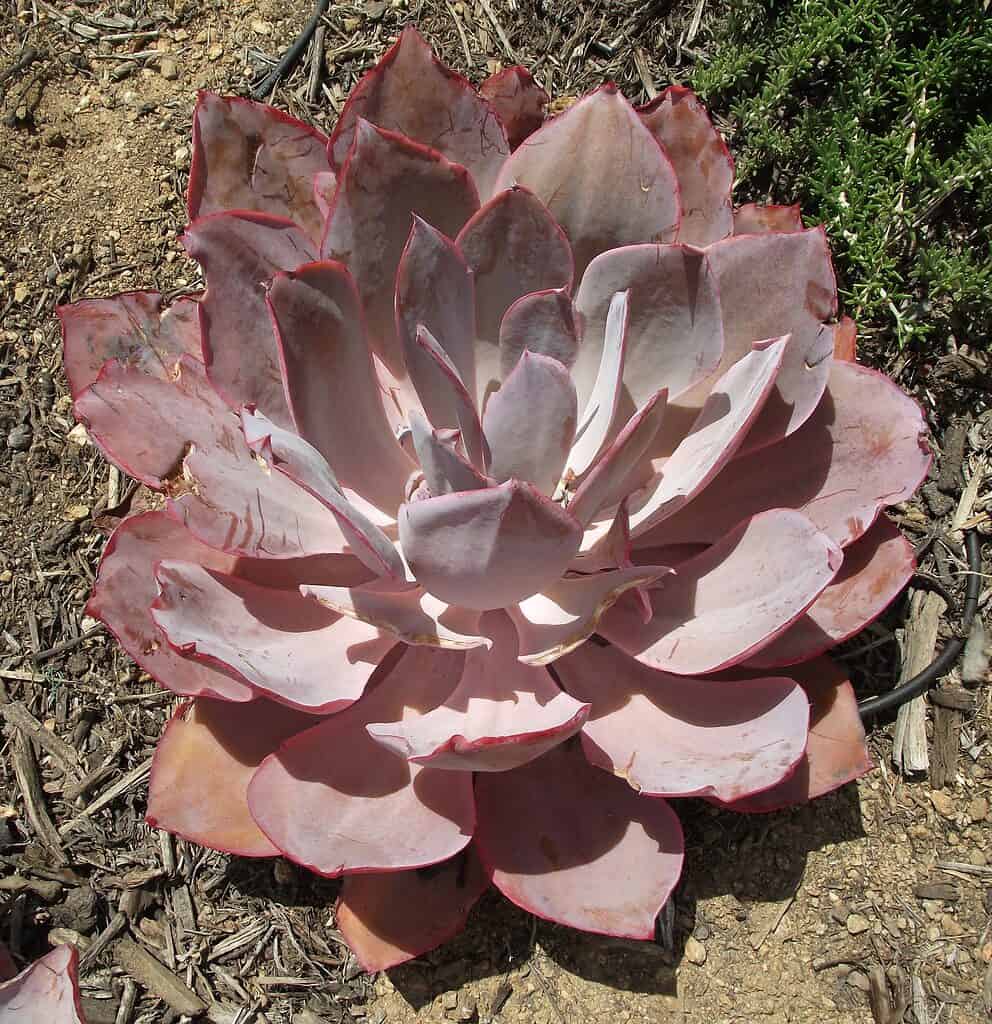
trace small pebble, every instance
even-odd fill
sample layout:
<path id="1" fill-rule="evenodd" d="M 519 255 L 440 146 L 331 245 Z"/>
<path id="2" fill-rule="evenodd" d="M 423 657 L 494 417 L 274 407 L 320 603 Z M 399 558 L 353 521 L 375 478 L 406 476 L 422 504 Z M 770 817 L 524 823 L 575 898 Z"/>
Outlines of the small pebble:
<path id="1" fill-rule="evenodd" d="M 848 984 L 865 992 L 868 992 L 870 988 L 870 983 L 868 978 L 862 971 L 852 970 L 847 976 L 846 980 Z"/>
<path id="2" fill-rule="evenodd" d="M 13 451 L 25 451 L 29 449 L 31 444 L 32 436 L 31 427 L 27 424 L 21 424 L 12 428 L 8 434 L 6 441 L 7 448 Z"/>
<path id="3" fill-rule="evenodd" d="M 852 935 L 857 935 L 867 931 L 870 927 L 870 923 L 868 919 L 860 914 L 852 913 L 847 917 L 846 925 L 848 932 Z"/>
<path id="4" fill-rule="evenodd" d="M 989 810 L 989 803 L 987 798 L 980 796 L 974 798 L 969 802 L 967 810 L 970 820 L 974 823 L 978 823 L 983 821 L 987 818 Z"/>
<path id="5" fill-rule="evenodd" d="M 954 817 L 956 812 L 955 800 L 948 794 L 942 790 L 937 790 L 930 794 L 931 800 L 936 810 L 944 817 L 950 819 Z"/>
<path id="6" fill-rule="evenodd" d="M 159 71 L 162 77 L 167 80 L 175 80 L 178 76 L 178 69 L 177 62 L 172 57 L 165 57 L 160 60 L 159 67 Z"/>
<path id="7" fill-rule="evenodd" d="M 707 956 L 707 952 L 704 945 L 692 935 L 687 940 L 685 946 L 685 958 L 691 963 L 695 965 L 700 966 L 706 962 Z"/>

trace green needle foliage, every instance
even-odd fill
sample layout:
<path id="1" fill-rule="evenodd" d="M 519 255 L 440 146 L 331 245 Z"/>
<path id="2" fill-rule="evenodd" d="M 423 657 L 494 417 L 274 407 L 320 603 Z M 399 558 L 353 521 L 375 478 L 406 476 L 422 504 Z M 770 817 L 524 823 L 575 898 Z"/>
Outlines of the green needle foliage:
<path id="1" fill-rule="evenodd" d="M 743 0 L 709 12 L 707 50 L 714 58 L 699 61 L 691 83 L 711 108 L 730 113 L 740 186 L 736 200 L 799 201 L 809 224 L 825 222 L 834 248 L 844 307 L 864 331 L 941 350 L 949 336 L 973 346 L 987 346 L 992 312 L 992 17 L 987 0 L 810 0 L 781 3 Z"/>

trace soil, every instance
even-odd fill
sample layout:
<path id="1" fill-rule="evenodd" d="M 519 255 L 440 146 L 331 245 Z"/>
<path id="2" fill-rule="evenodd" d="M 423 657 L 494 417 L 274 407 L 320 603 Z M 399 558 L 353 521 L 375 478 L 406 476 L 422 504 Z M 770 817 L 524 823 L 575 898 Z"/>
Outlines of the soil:
<path id="1" fill-rule="evenodd" d="M 246 861 L 193 847 L 147 828 L 143 818 L 149 757 L 176 700 L 140 673 L 82 610 L 106 536 L 123 512 L 143 499 L 74 428 L 53 311 L 58 302 L 154 287 L 170 295 L 198 289 L 198 273 L 180 248 L 192 105 L 199 87 L 244 95 L 290 44 L 314 8 L 308 0 L 76 0 L 7 0 L 0 16 L 0 557 L 0 710 L 8 722 L 0 757 L 0 936 L 23 964 L 59 941 L 76 941 L 84 955 L 81 983 L 90 1024 L 175 1021 L 160 984 L 124 953 L 130 938 L 209 1005 L 208 1018 L 230 1024 L 327 1021 L 672 1022 L 738 1021 L 945 1024 L 987 1020 L 992 1004 L 992 704 L 978 638 L 978 677 L 964 687 L 957 669 L 941 685 L 963 701 L 964 712 L 931 705 L 927 713 L 938 770 L 904 776 L 892 769 L 893 721 L 877 722 L 869 740 L 877 769 L 859 782 L 798 811 L 738 817 L 693 800 L 680 802 L 689 852 L 683 881 L 652 945 L 575 933 L 533 918 L 490 893 L 480 902 L 464 934 L 433 954 L 374 978 L 363 976 L 333 927 L 334 886 L 281 861 Z M 329 8 L 320 102 L 308 103 L 308 57 L 269 100 L 328 129 L 346 92 L 406 20 L 417 20 L 450 64 L 477 80 L 513 58 L 532 67 L 553 94 L 576 94 L 608 77 L 642 101 L 646 81 L 683 80 L 692 60 L 705 59 L 705 19 L 720 16 L 721 5 L 498 0 L 450 3 L 354 1 Z M 947 598 L 939 642 L 954 636 L 964 581 L 960 526 L 990 531 L 988 492 L 981 487 L 992 431 L 981 355 L 957 350 L 901 352 L 880 341 L 862 358 L 892 373 L 925 404 L 939 456 L 922 498 L 893 512 L 923 554 L 916 586 Z M 906 599 L 846 648 L 845 658 L 862 693 L 886 690 L 896 681 L 910 604 Z M 12 719 L 17 702 L 43 724 L 46 736 L 32 743 Z M 694 48 L 683 47 L 698 8 L 704 17 Z M 42 786 L 30 797 L 32 771 Z"/>

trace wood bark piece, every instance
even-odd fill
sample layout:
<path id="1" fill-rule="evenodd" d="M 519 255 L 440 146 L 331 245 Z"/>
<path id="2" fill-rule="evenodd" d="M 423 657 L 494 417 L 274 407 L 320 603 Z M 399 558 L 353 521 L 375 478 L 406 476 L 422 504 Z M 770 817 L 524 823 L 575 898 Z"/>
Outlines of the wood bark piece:
<path id="1" fill-rule="evenodd" d="M 938 790 L 954 783 L 957 772 L 961 725 L 961 712 L 936 703 L 934 709 L 933 754 L 930 769 L 930 781 L 933 789 Z"/>
<path id="2" fill-rule="evenodd" d="M 939 593 L 916 591 L 911 598 L 909 616 L 902 645 L 903 663 L 899 683 L 906 682 L 928 666 L 933 659 L 941 616 L 948 606 Z M 929 769 L 929 758 L 926 731 L 925 699 L 921 696 L 901 706 L 898 713 L 893 744 L 892 762 L 903 772 L 920 772 Z"/>
<path id="3" fill-rule="evenodd" d="M 135 980 L 148 991 L 162 999 L 178 1013 L 194 1017 L 202 1015 L 207 1009 L 206 1003 L 178 977 L 157 959 L 131 939 L 122 937 L 114 946 L 115 961 Z"/>
<path id="4" fill-rule="evenodd" d="M 13 702 L 9 704 L 0 705 L 0 713 L 10 725 L 18 729 L 33 740 L 43 749 L 55 758 L 63 769 L 79 777 L 83 771 L 77 752 L 68 744 L 31 714 L 22 702 Z"/>
<path id="5" fill-rule="evenodd" d="M 48 848 L 54 861 L 60 866 L 67 864 L 67 859 L 63 851 L 59 835 L 48 813 L 40 780 L 36 761 L 31 741 L 25 733 L 19 729 L 14 729 L 14 770 L 25 805 L 27 816 L 39 840 Z"/>

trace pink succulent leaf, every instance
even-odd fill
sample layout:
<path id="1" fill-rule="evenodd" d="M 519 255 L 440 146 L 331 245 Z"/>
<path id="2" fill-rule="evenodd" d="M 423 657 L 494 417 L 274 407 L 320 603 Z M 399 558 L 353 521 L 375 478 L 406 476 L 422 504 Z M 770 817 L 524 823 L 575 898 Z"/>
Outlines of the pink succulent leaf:
<path id="1" fill-rule="evenodd" d="M 458 682 L 463 656 L 422 647 L 402 647 L 381 665 L 363 700 L 287 741 L 263 762 L 248 787 L 248 800 L 252 815 L 269 839 L 290 859 L 323 875 L 405 870 L 434 864 L 452 857 L 467 845 L 476 826 L 471 774 L 440 771 L 410 763 L 383 749 L 366 731 L 368 723 L 400 721 L 418 715 L 439 703 Z"/>
<path id="2" fill-rule="evenodd" d="M 396 329 L 405 358 L 408 373 L 418 390 L 428 416 L 437 426 L 455 426 L 455 403 L 448 388 L 419 390 L 426 376 L 433 379 L 434 367 L 421 367 L 420 362 L 431 360 L 416 344 L 417 329 L 422 325 L 441 343 L 467 392 L 474 397 L 476 373 L 474 341 L 475 308 L 472 273 L 455 244 L 416 215 L 399 263 L 396 279 Z"/>
<path id="3" fill-rule="evenodd" d="M 508 309 L 524 295 L 550 289 L 571 290 L 573 267 L 571 247 L 561 228 L 545 205 L 526 188 L 514 187 L 498 192 L 467 222 L 458 235 L 457 244 L 474 275 L 476 303 L 476 385 L 480 408 L 484 397 L 496 387 L 504 374 L 500 373 L 500 325 Z"/>
<path id="4" fill-rule="evenodd" d="M 801 232 L 733 236 L 706 249 L 718 282 L 723 317 L 725 348 L 720 374 L 746 353 L 755 340 L 791 334 L 791 339 L 775 389 L 744 445 L 747 451 L 773 444 L 797 430 L 817 407 L 829 376 L 833 344 L 832 330 L 821 323 L 834 317 L 837 310 L 837 290 L 829 248 L 822 227 Z"/>
<path id="5" fill-rule="evenodd" d="M 430 950 L 452 938 L 462 930 L 473 906 L 490 884 L 472 843 L 453 858 L 430 868 L 377 874 L 348 875 L 344 880 L 335 910 L 335 923 L 362 967 L 369 972 L 384 971 Z"/>
<path id="6" fill-rule="evenodd" d="M 459 651 L 492 644 L 487 638 L 467 632 L 476 627 L 477 619 L 460 609 L 452 608 L 417 586 L 395 591 L 382 590 L 380 586 L 333 586 L 304 584 L 300 588 L 300 592 L 336 612 L 372 626 L 411 645 L 425 645 Z"/>
<path id="7" fill-rule="evenodd" d="M 547 206 L 568 237 L 575 257 L 576 276 L 580 278 L 589 261 L 606 250 L 643 241 L 670 242 L 677 237 L 681 219 L 679 187 L 672 164 L 641 119 L 613 84 L 607 84 L 591 93 L 537 130 L 516 149 L 502 167 L 496 185 L 497 190 L 520 184 L 532 190 Z"/>
<path id="8" fill-rule="evenodd" d="M 580 546 L 582 528 L 565 510 L 528 484 L 512 479 L 504 484 L 477 491 L 464 491 L 407 504 L 400 510 L 399 537 L 405 558 L 420 584 L 442 601 L 478 610 L 506 607 L 537 592 L 561 575 Z"/>
<path id="9" fill-rule="evenodd" d="M 642 408 L 632 416 L 613 442 L 583 480 L 568 505 L 569 512 L 584 526 L 588 526 L 602 509 L 621 500 L 631 489 L 625 484 L 643 462 L 662 423 L 667 406 L 667 390 L 662 389 L 650 397 Z"/>
<path id="10" fill-rule="evenodd" d="M 414 448 L 432 497 L 459 491 L 477 490 L 489 486 L 492 480 L 481 473 L 459 454 L 453 445 L 440 439 L 424 416 L 415 409 L 409 411 L 409 424 Z"/>
<path id="11" fill-rule="evenodd" d="M 429 45 L 414 27 L 406 26 L 398 41 L 352 91 L 339 118 L 330 142 L 329 155 L 335 168 L 344 166 L 361 119 L 399 134 L 442 153 L 447 159 L 467 167 L 481 194 L 488 195 L 509 148 L 503 127 L 493 108 L 468 81 L 442 64 L 433 54 Z"/>
<path id="12" fill-rule="evenodd" d="M 281 429 L 260 414 L 244 409 L 241 416 L 246 443 L 267 463 L 330 511 L 352 553 L 375 574 L 397 580 L 405 580 L 406 572 L 401 555 L 394 544 L 375 520 L 389 524 L 392 520 L 377 514 L 374 508 L 363 508 L 345 493 L 322 455 L 297 434 Z"/>
<path id="13" fill-rule="evenodd" d="M 317 258 L 313 241 L 298 225 L 287 219 L 260 213 L 233 211 L 202 217 L 187 228 L 183 241 L 189 255 L 200 264 L 208 286 L 199 306 L 203 354 L 211 384 L 233 408 L 254 404 L 283 427 L 292 423 L 285 396 L 275 335 L 265 302 L 265 286 L 278 271 L 292 270 Z"/>
<path id="14" fill-rule="evenodd" d="M 187 658 L 219 666 L 269 698 L 308 713 L 330 714 L 344 709 L 359 698 L 375 668 L 396 642 L 393 636 L 384 636 L 372 626 L 334 613 L 296 592 L 266 587 L 191 563 L 170 560 L 161 562 L 155 572 L 160 592 L 151 609 L 152 617 L 172 645 Z"/>
<path id="15" fill-rule="evenodd" d="M 314 199 L 312 184 L 315 174 L 328 171 L 327 140 L 321 132 L 269 106 L 236 97 L 225 98 L 209 92 L 200 92 L 193 118 L 193 154 L 187 199 L 190 219 L 230 209 L 258 211 L 288 218 L 300 225 L 312 239 L 319 240 L 324 219 Z"/>
<path id="16" fill-rule="evenodd" d="M 275 275 L 266 298 L 273 318 L 288 403 L 299 434 L 323 455 L 344 487 L 351 488 L 393 519 L 404 498 L 403 483 L 415 466 L 397 441 L 383 408 L 383 397 L 363 328 L 361 303 L 351 277 L 342 265 L 328 261 L 308 264 L 293 272 Z"/>
<path id="17" fill-rule="evenodd" d="M 796 623 L 748 662 L 748 667 L 763 668 L 795 664 L 821 654 L 858 632 L 879 616 L 900 593 L 912 577 L 916 566 L 914 548 L 884 515 L 880 516 L 864 535 L 845 549 L 843 566 L 837 576 Z"/>
<path id="18" fill-rule="evenodd" d="M 692 500 L 733 456 L 744 440 L 750 426 L 759 415 L 780 371 L 789 338 L 779 338 L 760 343 L 726 372 L 714 386 L 690 431 L 663 465 L 659 474 L 645 490 L 643 500 L 632 499 L 630 509 L 630 531 L 634 537 L 672 515 Z"/>
<path id="19" fill-rule="evenodd" d="M 856 362 L 857 356 L 856 350 L 857 344 L 857 324 L 849 317 L 845 316 L 832 326 L 834 343 L 833 350 L 834 359 L 852 362 Z"/>
<path id="20" fill-rule="evenodd" d="M 581 404 L 591 392 L 602 349 L 609 308 L 615 292 L 629 291 L 628 349 L 624 371 L 624 392 L 621 414 L 628 419 L 660 386 L 668 389 L 670 402 L 675 403 L 679 396 L 712 374 L 718 365 L 724 348 L 720 301 L 716 279 L 706 255 L 685 246 L 633 245 L 599 255 L 588 267 L 577 292 L 575 307 L 584 324 L 583 342 L 573 371 Z"/>
<path id="21" fill-rule="evenodd" d="M 78 953 L 72 945 L 60 945 L 11 979 L 0 984 L 0 1024 L 85 1024 L 79 991 L 77 973 Z"/>
<path id="22" fill-rule="evenodd" d="M 548 495 L 555 491 L 574 438 L 577 415 L 577 403 L 575 389 L 567 369 L 554 358 L 525 351 L 498 392 L 490 397 L 483 419 L 483 428 L 491 453 L 488 473 L 497 483 L 512 478 L 526 480 Z"/>
<path id="23" fill-rule="evenodd" d="M 412 379 L 431 419 L 437 426 L 452 427 L 457 425 L 468 460 L 478 471 L 485 472 L 489 463 L 490 455 L 474 399 L 463 381 L 457 368 L 444 347 L 423 324 L 417 326 L 407 357 Z M 436 419 L 431 414 L 431 408 L 441 415 Z"/>
<path id="24" fill-rule="evenodd" d="M 503 318 L 499 334 L 499 380 L 506 380 L 525 351 L 553 358 L 570 370 L 575 362 L 579 346 L 578 332 L 571 299 L 567 291 L 563 288 L 535 292 L 522 296 L 511 305 Z"/>
<path id="25" fill-rule="evenodd" d="M 762 204 L 750 203 L 738 207 L 733 214 L 733 235 L 752 234 L 761 234 L 773 232 L 796 232 L 804 230 L 799 204 L 788 205 Z"/>
<path id="26" fill-rule="evenodd" d="M 323 171 L 314 175 L 312 186 L 314 199 L 323 222 L 329 214 L 337 186 L 337 175 L 332 171 Z M 318 237 L 322 237 L 322 230 Z"/>
<path id="27" fill-rule="evenodd" d="M 593 707 L 581 734 L 583 750 L 591 763 L 625 780 L 634 790 L 646 795 L 677 796 L 710 796 L 732 800 L 768 789 L 789 775 L 805 754 L 809 707 L 804 691 L 792 679 L 772 677 L 733 682 L 673 676 L 635 662 L 617 648 L 587 644 L 555 664 L 565 690 Z"/>
<path id="28" fill-rule="evenodd" d="M 63 363 L 74 399 L 95 382 L 102 367 L 112 359 L 153 376 L 169 379 L 175 364 L 184 353 L 200 359 L 201 351 L 197 299 L 185 296 L 166 308 L 160 293 L 148 291 L 124 293 L 111 298 L 86 299 L 57 308 L 63 338 Z"/>
<path id="29" fill-rule="evenodd" d="M 587 718 L 588 706 L 563 693 L 546 670 L 518 662 L 518 642 L 512 622 L 503 612 L 496 611 L 483 614 L 478 629 L 492 640 L 491 650 L 475 649 L 466 653 L 460 682 L 441 705 L 417 718 L 391 723 L 370 723 L 368 733 L 387 749 L 411 762 L 454 771 L 506 771 L 532 760 L 577 733 Z"/>
<path id="30" fill-rule="evenodd" d="M 713 125 L 703 105 L 691 90 L 674 84 L 664 90 L 648 104 L 637 109 L 644 123 L 658 141 L 673 165 L 680 189 L 682 218 L 678 236 L 680 242 L 704 247 L 730 235 L 734 226 L 731 194 L 734 178 L 734 161 L 721 134 Z"/>
<path id="31" fill-rule="evenodd" d="M 510 149 L 515 149 L 544 123 L 546 109 L 550 98 L 525 67 L 511 66 L 500 70 L 482 82 L 479 88 L 480 95 L 489 102 L 499 117 L 505 129 Z"/>
<path id="32" fill-rule="evenodd" d="M 607 315 L 598 371 L 591 391 L 586 400 L 575 430 L 575 439 L 566 459 L 566 477 L 573 478 L 580 476 L 590 468 L 606 445 L 612 438 L 612 426 L 620 406 L 629 328 L 629 291 L 617 292 L 612 296 Z"/>
<path id="33" fill-rule="evenodd" d="M 733 459 L 689 506 L 666 521 L 657 531 L 649 531 L 637 539 L 637 547 L 650 547 L 659 544 L 704 543 L 717 540 L 741 518 L 769 508 L 793 508 L 801 511 L 838 544 L 844 547 L 863 535 L 881 509 L 908 499 L 926 477 L 931 457 L 925 441 L 927 427 L 920 407 L 885 376 L 854 363 L 835 361 L 831 368 L 829 386 L 816 412 L 799 431 L 774 447 Z"/>
<path id="34" fill-rule="evenodd" d="M 646 626 L 633 603 L 622 599 L 604 618 L 598 632 L 649 667 L 679 675 L 704 675 L 741 662 L 760 650 L 801 616 L 836 575 L 842 561 L 842 551 L 804 515 L 787 509 L 771 509 L 740 524 L 699 555 L 680 565 L 676 575 L 651 595 L 655 614 Z"/>
<path id="35" fill-rule="evenodd" d="M 671 569 L 665 566 L 639 566 L 563 578 L 545 587 L 543 591 L 524 600 L 508 609 L 519 636 L 519 660 L 528 665 L 547 665 L 581 645 L 595 632 L 603 615 L 628 590 L 652 584 L 671 573 Z"/>
<path id="36" fill-rule="evenodd" d="M 85 425 L 91 438 L 109 458 L 123 470 L 153 489 L 166 490 L 174 483 L 190 443 L 208 447 L 238 428 L 236 418 L 208 383 L 203 365 L 191 355 L 182 354 L 167 374 L 153 375 L 113 359 L 105 364 L 95 381 L 78 396 L 74 404 L 75 417 Z"/>
<path id="37" fill-rule="evenodd" d="M 247 786 L 258 765 L 287 738 L 313 725 L 318 719 L 279 703 L 259 699 L 235 706 L 225 702 L 202 698 L 178 708 L 168 723 L 155 751 L 150 780 L 146 820 L 152 828 L 162 828 L 191 842 L 244 857 L 277 857 L 279 850 L 268 840 L 251 817 L 247 802 Z"/>
<path id="38" fill-rule="evenodd" d="M 762 813 L 802 804 L 837 789 L 863 775 L 873 767 L 867 748 L 864 729 L 853 689 L 842 666 L 825 656 L 803 664 L 793 666 L 787 671 L 802 686 L 810 705 L 810 727 L 805 754 L 792 774 L 776 785 L 758 794 L 741 798 L 725 804 L 728 809 L 744 813 Z"/>
<path id="39" fill-rule="evenodd" d="M 416 214 L 451 239 L 479 207 L 478 195 L 467 170 L 438 153 L 392 132 L 382 130 L 363 120 L 359 120 L 352 147 L 341 172 L 321 247 L 321 257 L 345 263 L 356 282 L 364 307 L 372 349 L 396 377 L 405 377 L 402 348 L 396 336 L 394 290 L 397 271 Z"/>
<path id="40" fill-rule="evenodd" d="M 480 774 L 476 780 L 476 796 L 479 821 L 475 843 L 496 887 L 513 903 L 542 918 L 590 932 L 639 939 L 653 938 L 655 918 L 677 884 L 683 861 L 683 834 L 677 816 L 666 801 L 638 795 L 624 782 L 589 764 L 575 744 L 564 744 L 542 757 L 510 772 Z"/>

